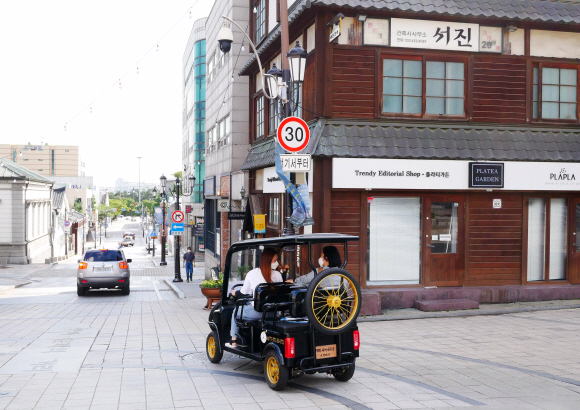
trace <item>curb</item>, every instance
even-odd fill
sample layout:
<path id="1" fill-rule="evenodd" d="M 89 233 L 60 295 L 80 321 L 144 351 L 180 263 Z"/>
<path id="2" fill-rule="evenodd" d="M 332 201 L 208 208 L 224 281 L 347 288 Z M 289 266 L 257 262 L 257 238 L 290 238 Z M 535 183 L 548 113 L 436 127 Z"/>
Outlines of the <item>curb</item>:
<path id="1" fill-rule="evenodd" d="M 185 298 L 185 296 L 183 292 L 178 288 L 174 285 L 170 279 L 165 278 L 164 280 L 166 283 L 175 294 L 177 295 L 179 299 L 181 299 Z"/>
<path id="2" fill-rule="evenodd" d="M 521 313 L 539 311 L 555 310 L 574 309 L 580 308 L 580 304 L 575 304 L 573 305 L 545 306 L 543 307 L 530 307 L 496 310 L 482 311 L 474 310 L 450 312 L 451 313 L 439 313 L 421 314 L 397 317 L 388 317 L 382 316 L 359 318 L 356 320 L 359 322 L 374 322 L 387 321 L 406 320 L 425 319 L 438 318 L 484 316 L 495 316 L 507 314 Z"/>
<path id="3" fill-rule="evenodd" d="M 33 283 L 32 281 L 28 281 L 25 283 L 20 283 L 13 285 L 4 285 L 0 286 L 0 293 L 11 290 L 17 288 Z"/>

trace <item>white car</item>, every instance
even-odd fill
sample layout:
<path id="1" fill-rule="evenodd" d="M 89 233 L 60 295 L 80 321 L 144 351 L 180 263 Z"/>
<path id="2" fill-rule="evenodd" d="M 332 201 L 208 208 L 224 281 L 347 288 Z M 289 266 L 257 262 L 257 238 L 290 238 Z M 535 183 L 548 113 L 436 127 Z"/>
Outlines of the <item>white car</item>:
<path id="1" fill-rule="evenodd" d="M 135 242 L 133 238 L 129 236 L 127 236 L 118 244 L 121 246 L 127 247 L 130 246 L 134 246 L 134 244 Z"/>

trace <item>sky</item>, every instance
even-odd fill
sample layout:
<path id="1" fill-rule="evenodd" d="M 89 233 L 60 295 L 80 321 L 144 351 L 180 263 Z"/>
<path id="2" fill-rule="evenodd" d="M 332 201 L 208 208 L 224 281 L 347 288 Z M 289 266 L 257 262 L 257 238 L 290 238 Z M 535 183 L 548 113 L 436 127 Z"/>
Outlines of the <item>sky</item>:
<path id="1" fill-rule="evenodd" d="M 134 182 L 139 180 L 139 161 L 136 157 L 141 156 L 141 182 L 158 182 L 161 174 L 168 175 L 181 170 L 182 96 L 182 58 L 194 21 L 209 15 L 214 0 L 111 0 L 89 1 L 67 0 L 0 1 L 0 143 L 74 145 L 80 146 L 87 176 L 93 176 L 95 185 L 112 188 L 117 177 Z M 137 62 L 152 49 L 141 62 Z M 92 114 L 88 107 L 92 102 Z"/>

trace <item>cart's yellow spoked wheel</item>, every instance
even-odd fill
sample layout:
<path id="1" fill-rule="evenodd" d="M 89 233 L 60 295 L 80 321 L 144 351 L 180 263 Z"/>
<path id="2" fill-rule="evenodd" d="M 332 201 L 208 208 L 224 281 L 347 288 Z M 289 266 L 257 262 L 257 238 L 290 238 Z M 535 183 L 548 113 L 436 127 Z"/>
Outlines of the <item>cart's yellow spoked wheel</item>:
<path id="1" fill-rule="evenodd" d="M 333 330 L 338 330 L 348 326 L 357 315 L 360 299 L 357 288 L 352 280 L 342 273 L 334 273 L 327 276 L 317 284 L 312 294 L 312 304 L 314 316 L 318 323 L 325 328 Z"/>
<path id="2" fill-rule="evenodd" d="M 278 382 L 279 378 L 279 365 L 277 360 L 273 357 L 269 357 L 267 363 L 267 374 L 269 379 L 272 384 L 276 384 Z"/>
<path id="3" fill-rule="evenodd" d="M 212 337 L 214 336 L 209 336 L 207 344 L 208 344 L 207 349 L 210 358 L 214 358 L 216 353 L 216 346 L 215 339 Z"/>

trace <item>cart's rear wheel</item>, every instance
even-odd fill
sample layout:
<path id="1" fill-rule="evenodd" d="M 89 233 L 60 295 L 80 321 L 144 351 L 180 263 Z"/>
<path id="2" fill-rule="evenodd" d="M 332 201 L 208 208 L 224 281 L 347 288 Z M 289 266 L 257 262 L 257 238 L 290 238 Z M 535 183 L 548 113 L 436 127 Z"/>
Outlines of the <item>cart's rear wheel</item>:
<path id="1" fill-rule="evenodd" d="M 279 358 L 275 351 L 271 350 L 266 354 L 264 362 L 264 373 L 266 380 L 268 384 L 271 389 L 279 391 L 283 390 L 286 386 L 288 382 L 289 376 L 289 369 L 282 363 L 280 363 Z"/>
<path id="2" fill-rule="evenodd" d="M 338 369 L 334 371 L 332 373 L 336 380 L 343 382 L 349 381 L 353 376 L 355 371 L 355 364 L 353 363 L 352 365 L 346 368 Z"/>
<path id="3" fill-rule="evenodd" d="M 360 311 L 361 303 L 361 294 L 360 287 L 354 276 L 345 270 L 338 268 L 331 268 L 321 271 L 310 283 L 306 295 L 306 313 L 314 329 L 326 334 L 338 334 L 343 332 L 347 328 L 355 323 Z"/>
<path id="4" fill-rule="evenodd" d="M 207 336 L 206 343 L 206 350 L 207 356 L 211 363 L 216 363 L 216 364 L 220 362 L 223 356 L 223 352 L 219 349 L 218 342 L 218 338 L 216 333 L 213 331 Z"/>

